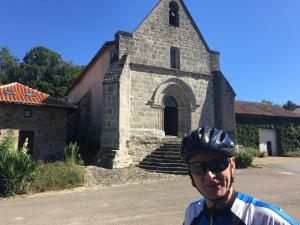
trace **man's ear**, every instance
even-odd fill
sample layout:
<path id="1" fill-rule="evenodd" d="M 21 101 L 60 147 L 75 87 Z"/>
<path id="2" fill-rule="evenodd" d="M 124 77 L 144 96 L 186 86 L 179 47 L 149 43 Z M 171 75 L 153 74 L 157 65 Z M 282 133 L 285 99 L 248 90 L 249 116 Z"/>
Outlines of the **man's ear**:
<path id="1" fill-rule="evenodd" d="M 230 160 L 230 162 L 232 173 L 235 172 L 236 168 L 236 162 L 234 157 L 233 156 Z"/>

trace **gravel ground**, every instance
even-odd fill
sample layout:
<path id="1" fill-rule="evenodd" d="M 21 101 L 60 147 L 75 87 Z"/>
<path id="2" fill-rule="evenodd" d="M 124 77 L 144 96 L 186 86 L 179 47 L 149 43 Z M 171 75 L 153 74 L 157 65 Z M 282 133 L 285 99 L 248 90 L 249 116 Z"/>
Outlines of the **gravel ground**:
<path id="1" fill-rule="evenodd" d="M 118 169 L 108 169 L 92 166 L 86 166 L 85 169 L 85 174 L 86 186 L 90 187 L 97 186 L 104 187 L 108 187 L 129 184 L 136 184 L 152 182 L 169 179 L 176 179 L 183 176 L 179 175 L 175 175 L 171 174 L 161 173 L 150 172 L 143 169 L 137 167 L 133 167 Z"/>
<path id="2" fill-rule="evenodd" d="M 177 179 L 183 176 L 181 175 L 175 175 L 171 174 L 150 172 L 135 166 L 127 168 L 117 169 L 107 169 L 99 167 L 93 166 L 85 166 L 85 173 L 86 187 L 96 187 L 94 186 L 103 187 L 107 187 L 123 185 L 130 184 L 136 184 L 152 182 L 156 182 L 161 180 L 172 179 Z M 282 157 L 267 157 L 263 158 L 255 158 L 253 167 L 257 167 L 259 168 L 264 167 L 265 164 L 273 163 L 286 162 L 298 160 L 300 163 L 300 158 L 294 159 L 296 158 Z"/>

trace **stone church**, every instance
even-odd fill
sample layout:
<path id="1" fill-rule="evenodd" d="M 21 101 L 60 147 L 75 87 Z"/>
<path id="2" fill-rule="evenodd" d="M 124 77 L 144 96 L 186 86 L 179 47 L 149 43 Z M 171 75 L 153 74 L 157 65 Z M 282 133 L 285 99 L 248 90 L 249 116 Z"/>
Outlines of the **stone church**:
<path id="1" fill-rule="evenodd" d="M 121 31 L 116 32 L 114 41 L 106 42 L 93 58 L 69 91 L 68 99 L 69 103 L 77 104 L 79 109 L 76 115 L 71 118 L 75 135 L 79 139 L 85 140 L 86 150 L 96 153 L 97 163 L 101 166 L 113 168 L 135 165 L 160 145 L 166 136 L 174 136 L 181 137 L 199 126 L 210 126 L 217 127 L 227 130 L 234 139 L 235 135 L 234 102 L 235 93 L 220 70 L 219 59 L 220 53 L 210 49 L 182 0 L 160 0 L 149 14 L 132 33 Z"/>

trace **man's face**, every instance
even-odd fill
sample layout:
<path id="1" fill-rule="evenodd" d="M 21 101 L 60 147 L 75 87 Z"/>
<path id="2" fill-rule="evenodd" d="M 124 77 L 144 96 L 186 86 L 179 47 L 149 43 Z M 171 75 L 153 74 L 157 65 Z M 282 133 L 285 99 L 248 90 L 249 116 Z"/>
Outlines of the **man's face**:
<path id="1" fill-rule="evenodd" d="M 207 169 L 205 173 L 202 175 L 197 174 L 192 172 L 192 176 L 194 180 L 194 182 L 199 191 L 207 198 L 212 200 L 217 199 L 224 196 L 227 192 L 230 186 L 231 179 L 231 175 L 235 170 L 235 163 L 234 158 L 230 158 L 232 159 L 229 159 L 229 164 L 227 168 L 220 172 L 213 172 L 209 169 Z M 213 160 L 219 159 L 221 157 L 219 154 L 215 153 L 204 153 L 200 154 L 197 154 L 192 157 L 189 161 L 190 165 L 196 162 L 207 162 Z"/>

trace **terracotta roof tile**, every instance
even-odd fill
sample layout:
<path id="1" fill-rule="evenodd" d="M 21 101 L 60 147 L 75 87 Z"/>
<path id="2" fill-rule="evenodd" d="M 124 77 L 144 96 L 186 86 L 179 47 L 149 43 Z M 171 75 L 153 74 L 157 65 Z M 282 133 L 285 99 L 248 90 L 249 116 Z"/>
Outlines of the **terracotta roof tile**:
<path id="1" fill-rule="evenodd" d="M 16 82 L 8 84 L 0 86 L 0 102 L 8 103 L 23 104 L 35 105 L 42 106 L 58 107 L 67 108 L 73 108 L 76 106 L 60 100 L 56 99 L 50 96 L 49 95 Z"/>
<path id="2" fill-rule="evenodd" d="M 235 114 L 239 114 L 256 115 L 266 116 L 279 117 L 291 117 L 295 118 L 296 117 L 300 118 L 300 115 L 288 110 L 278 106 L 270 104 L 260 103 L 241 101 L 235 101 Z"/>

